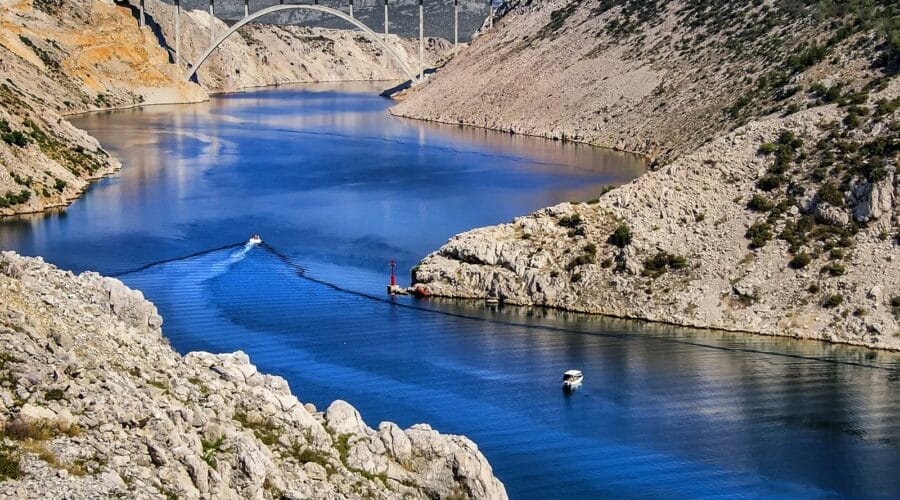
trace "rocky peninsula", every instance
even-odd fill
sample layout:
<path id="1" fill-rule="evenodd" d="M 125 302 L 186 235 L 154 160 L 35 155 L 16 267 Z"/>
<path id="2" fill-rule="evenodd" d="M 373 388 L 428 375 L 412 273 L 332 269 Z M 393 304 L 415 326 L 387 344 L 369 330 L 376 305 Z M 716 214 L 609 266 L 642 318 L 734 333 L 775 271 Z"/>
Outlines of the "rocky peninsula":
<path id="1" fill-rule="evenodd" d="M 412 278 L 439 296 L 497 299 L 510 304 L 545 306 L 692 326 L 815 339 L 900 350 L 900 175 L 897 170 L 900 91 L 897 76 L 900 58 L 894 11 L 887 1 L 863 7 L 854 1 L 834 10 L 827 1 L 790 5 L 774 2 L 665 2 L 580 0 L 509 3 L 507 14 L 424 85 L 409 91 L 392 111 L 396 115 L 590 143 L 646 155 L 652 172 L 585 203 L 561 204 L 504 224 L 460 234 L 420 262 Z"/>
<path id="2" fill-rule="evenodd" d="M 175 353 L 162 336 L 162 319 L 153 305 L 121 282 L 89 272 L 76 276 L 33 258 L 24 258 L 7 251 L 0 256 L 0 419 L 3 428 L 0 443 L 0 496 L 20 498 L 90 498 L 124 496 L 136 498 L 506 498 L 505 489 L 476 445 L 465 437 L 440 434 L 424 423 L 403 430 L 389 421 L 371 429 L 349 403 L 335 400 L 324 412 L 299 401 L 282 378 L 258 372 L 245 354 Z"/>

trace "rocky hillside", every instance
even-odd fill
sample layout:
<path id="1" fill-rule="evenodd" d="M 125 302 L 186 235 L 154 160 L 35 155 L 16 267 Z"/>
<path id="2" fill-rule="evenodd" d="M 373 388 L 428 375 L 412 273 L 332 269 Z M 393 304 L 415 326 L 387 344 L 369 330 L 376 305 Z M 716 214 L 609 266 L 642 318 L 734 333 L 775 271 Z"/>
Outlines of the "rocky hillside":
<path id="1" fill-rule="evenodd" d="M 110 497 L 151 498 L 506 498 L 505 490 L 474 443 L 464 437 L 439 434 L 423 423 L 404 430 L 387 421 L 372 430 L 349 404 L 336 400 L 324 412 L 297 400 L 283 378 L 259 373 L 243 353 L 216 355 L 199 352 L 179 357 L 161 335 L 162 320 L 153 305 L 118 281 L 90 273 L 75 276 L 34 259 L 3 252 L 0 263 L 0 496 L 11 498 L 89 498 Z"/>
<path id="2" fill-rule="evenodd" d="M 825 0 L 719 0 L 700 2 L 649 0 L 522 0 L 512 3 L 507 15 L 425 85 L 392 110 L 396 115 L 580 141 L 666 159 L 691 150 L 718 135 L 759 116 L 795 111 L 811 103 L 805 90 L 816 84 L 846 88 L 861 87 L 883 76 L 886 66 L 895 69 L 900 51 L 900 32 L 896 3 L 889 0 L 836 2 Z"/>
<path id="3" fill-rule="evenodd" d="M 510 303 L 541 305 L 697 326 L 820 339 L 896 349 L 900 348 L 900 301 L 898 160 L 900 87 L 896 77 L 900 37 L 897 7 L 889 2 L 670 2 L 602 0 L 531 6 L 522 4 L 426 85 L 415 90 L 394 111 L 399 114 L 586 141 L 644 153 L 654 160 L 654 171 L 591 202 L 550 208 L 505 225 L 461 234 L 421 263 L 414 277 L 439 295 L 479 298 L 493 296 Z"/>

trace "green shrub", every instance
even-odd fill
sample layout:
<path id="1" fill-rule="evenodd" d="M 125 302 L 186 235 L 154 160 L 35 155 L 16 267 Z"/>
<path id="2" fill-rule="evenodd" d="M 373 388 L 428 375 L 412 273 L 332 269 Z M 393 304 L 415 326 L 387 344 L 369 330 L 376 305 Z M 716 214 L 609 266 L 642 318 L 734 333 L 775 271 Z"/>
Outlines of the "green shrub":
<path id="1" fill-rule="evenodd" d="M 831 262 L 822 267 L 819 273 L 826 273 L 832 276 L 839 276 L 844 275 L 846 271 L 843 265 L 835 262 Z"/>
<path id="2" fill-rule="evenodd" d="M 642 275 L 654 278 L 659 276 L 665 273 L 667 269 L 677 270 L 687 267 L 687 260 L 682 256 L 674 255 L 664 251 L 660 251 L 651 258 L 644 260 L 643 265 L 644 269 Z"/>
<path id="3" fill-rule="evenodd" d="M 560 218 L 558 224 L 563 227 L 574 228 L 578 226 L 582 223 L 582 219 L 578 213 L 573 214 L 573 215 Z"/>
<path id="4" fill-rule="evenodd" d="M 3 481 L 11 479 L 13 480 L 21 478 L 23 474 L 21 467 L 21 456 L 17 451 L 4 447 L 0 449 L 0 481 Z"/>
<path id="5" fill-rule="evenodd" d="M 759 194 L 754 194 L 748 203 L 747 208 L 753 211 L 760 212 L 766 212 L 770 211 L 774 208 L 774 204 L 771 200 L 766 197 Z"/>
<path id="6" fill-rule="evenodd" d="M 567 270 L 572 270 L 577 267 L 582 265 L 591 264 L 595 262 L 595 254 L 591 253 L 585 253 L 573 259 L 566 267 Z"/>
<path id="7" fill-rule="evenodd" d="M 632 233 L 629 226 L 623 223 L 618 225 L 611 235 L 609 237 L 607 241 L 610 244 L 620 248 L 623 248 L 632 242 Z"/>
<path id="8" fill-rule="evenodd" d="M 789 266 L 795 269 L 801 269 L 807 266 L 812 260 L 809 254 L 805 252 L 800 252 L 793 257 L 789 263 Z"/>
<path id="9" fill-rule="evenodd" d="M 825 183 L 824 183 L 815 196 L 820 202 L 824 202 L 835 207 L 840 207 L 844 206 L 844 195 L 841 191 L 836 183 L 830 181 Z"/>
<path id="10" fill-rule="evenodd" d="M 45 397 L 44 395 L 45 400 L 50 401 L 58 401 L 64 399 L 65 393 L 62 389 L 52 389 L 45 392 Z"/>
<path id="11" fill-rule="evenodd" d="M 755 223 L 749 228 L 745 234 L 745 237 L 749 239 L 751 243 L 749 245 L 751 249 L 756 249 L 764 247 L 768 241 L 772 239 L 772 226 L 765 222 L 760 221 Z"/>
<path id="12" fill-rule="evenodd" d="M 215 469 L 217 465 L 216 454 L 221 451 L 225 439 L 224 435 L 210 441 L 209 440 L 201 439 L 201 444 L 202 448 L 201 459 L 209 465 L 209 467 Z"/>
<path id="13" fill-rule="evenodd" d="M 772 154 L 776 152 L 778 148 L 774 143 L 765 143 L 760 146 L 758 150 L 758 154 L 767 155 Z"/>
<path id="14" fill-rule="evenodd" d="M 756 184 L 758 188 L 764 191 L 771 191 L 781 186 L 785 181 L 783 176 L 769 173 L 771 174 L 766 174 L 758 180 Z"/>
<path id="15" fill-rule="evenodd" d="M 827 308 L 833 308 L 838 306 L 843 303 L 844 299 L 842 295 L 838 294 L 830 294 L 824 299 L 822 303 L 822 307 Z"/>
<path id="16" fill-rule="evenodd" d="M 67 183 L 66 182 L 58 178 L 54 180 L 54 186 L 57 191 L 61 192 L 67 187 Z"/>

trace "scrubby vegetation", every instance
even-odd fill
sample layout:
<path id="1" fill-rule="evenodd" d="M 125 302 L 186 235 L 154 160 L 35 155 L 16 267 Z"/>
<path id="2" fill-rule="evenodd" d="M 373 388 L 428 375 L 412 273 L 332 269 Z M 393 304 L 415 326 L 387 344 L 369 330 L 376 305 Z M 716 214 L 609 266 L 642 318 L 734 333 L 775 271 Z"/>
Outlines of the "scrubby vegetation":
<path id="1" fill-rule="evenodd" d="M 25 189 L 18 192 L 7 191 L 6 193 L 0 196 L 0 208 L 8 208 L 28 202 L 31 198 L 32 194 L 29 190 Z"/>
<path id="2" fill-rule="evenodd" d="M 668 269 L 677 270 L 687 267 L 687 260 L 682 256 L 678 255 L 674 255 L 664 251 L 661 251 L 648 259 L 644 260 L 643 265 L 644 269 L 641 273 L 645 276 L 655 278 L 665 273 Z"/>
<path id="3" fill-rule="evenodd" d="M 618 225 L 611 235 L 609 237 L 607 241 L 610 244 L 620 248 L 623 248 L 630 244 L 632 240 L 632 233 L 630 227 L 626 224 L 623 223 Z"/>

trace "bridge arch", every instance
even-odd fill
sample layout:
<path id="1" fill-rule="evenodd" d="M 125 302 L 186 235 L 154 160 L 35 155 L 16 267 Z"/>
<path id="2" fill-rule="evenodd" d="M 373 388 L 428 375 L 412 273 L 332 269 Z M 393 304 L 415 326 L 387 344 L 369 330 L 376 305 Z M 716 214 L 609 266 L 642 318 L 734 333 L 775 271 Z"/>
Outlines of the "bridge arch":
<path id="1" fill-rule="evenodd" d="M 321 12 L 338 17 L 361 29 L 368 38 L 377 43 L 388 53 L 412 81 L 417 81 L 416 73 L 412 71 L 402 58 L 377 34 L 360 21 L 338 10 L 315 4 L 289 4 L 285 5 L 277 5 L 260 10 L 242 19 L 217 38 L 211 45 L 192 65 L 186 76 L 187 81 L 192 79 L 200 67 L 225 40 L 247 24 L 263 16 L 276 12 L 288 10 L 309 10 Z"/>

